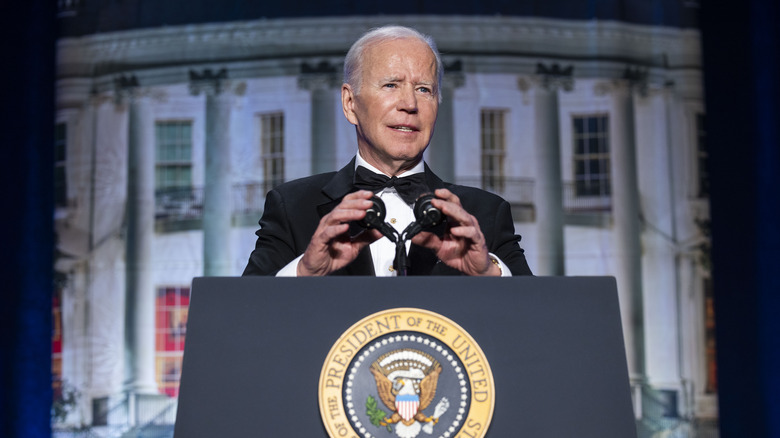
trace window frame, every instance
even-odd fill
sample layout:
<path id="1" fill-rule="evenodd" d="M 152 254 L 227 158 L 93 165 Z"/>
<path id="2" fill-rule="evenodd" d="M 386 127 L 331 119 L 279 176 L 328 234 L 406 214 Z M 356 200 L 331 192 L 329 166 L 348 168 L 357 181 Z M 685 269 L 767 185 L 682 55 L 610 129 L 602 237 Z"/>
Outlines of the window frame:
<path id="1" fill-rule="evenodd" d="M 502 108 L 481 108 L 480 113 L 480 163 L 481 185 L 483 189 L 498 193 L 504 193 L 506 186 L 506 175 L 505 171 L 507 158 L 507 118 L 510 110 Z"/>
<path id="2" fill-rule="evenodd" d="M 605 112 L 596 112 L 583 114 L 572 114 L 571 118 L 572 140 L 572 176 L 574 196 L 578 198 L 611 198 L 611 164 L 610 138 L 609 125 L 610 121 L 609 114 Z M 578 130 L 578 120 L 583 120 L 582 125 L 587 128 L 582 131 Z M 590 130 L 592 120 L 596 123 L 595 130 Z"/>
<path id="3" fill-rule="evenodd" d="M 258 114 L 258 119 L 260 134 L 260 165 L 263 170 L 263 186 L 265 193 L 285 181 L 285 116 L 283 111 L 276 111 Z"/>
<path id="4" fill-rule="evenodd" d="M 192 190 L 193 185 L 193 173 L 194 169 L 193 158 L 193 121 L 188 119 L 155 120 L 155 188 L 156 192 L 165 191 Z M 176 126 L 180 129 L 178 138 L 172 143 L 163 138 L 162 128 Z M 175 176 L 171 178 L 165 175 L 170 169 Z M 167 156 L 173 148 L 173 159 Z M 183 132 L 186 127 L 187 133 Z"/>

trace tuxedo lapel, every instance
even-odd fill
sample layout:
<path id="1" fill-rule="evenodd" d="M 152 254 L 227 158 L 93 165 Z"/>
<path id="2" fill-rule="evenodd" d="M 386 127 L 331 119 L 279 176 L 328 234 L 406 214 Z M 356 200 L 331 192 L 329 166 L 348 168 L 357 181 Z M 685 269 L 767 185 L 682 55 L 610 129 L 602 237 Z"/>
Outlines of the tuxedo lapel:
<path id="1" fill-rule="evenodd" d="M 353 185 L 355 162 L 354 156 L 351 161 L 334 175 L 332 179 L 325 184 L 322 189 L 322 193 L 331 200 L 339 201 L 347 194 L 354 191 Z"/>
<path id="2" fill-rule="evenodd" d="M 426 182 L 428 186 L 432 192 L 440 188 L 445 188 L 446 184 L 436 175 L 431 170 L 426 163 L 424 166 L 425 176 Z"/>
<path id="3" fill-rule="evenodd" d="M 334 209 L 341 201 L 344 196 L 353 191 L 352 184 L 354 176 L 355 158 L 347 165 L 334 174 L 334 176 L 322 187 L 321 191 L 326 201 L 316 206 L 320 219 Z"/>
<path id="4" fill-rule="evenodd" d="M 413 244 L 410 247 L 408 259 L 410 267 L 408 275 L 431 275 L 431 272 L 439 261 L 435 254 L 432 250 Z M 445 183 L 436 175 L 430 169 L 426 163 L 424 169 L 426 182 L 432 193 L 437 189 L 445 187 Z"/>
<path id="5" fill-rule="evenodd" d="M 353 191 L 353 184 L 355 164 L 355 157 L 348 164 L 338 171 L 328 183 L 323 186 L 322 191 L 323 194 L 328 200 L 317 206 L 317 211 L 320 219 L 334 209 L 341 201 L 344 196 Z M 371 276 L 375 275 L 373 263 L 369 247 L 367 246 L 360 252 L 355 260 L 345 267 L 332 273 L 332 275 L 356 275 Z"/>

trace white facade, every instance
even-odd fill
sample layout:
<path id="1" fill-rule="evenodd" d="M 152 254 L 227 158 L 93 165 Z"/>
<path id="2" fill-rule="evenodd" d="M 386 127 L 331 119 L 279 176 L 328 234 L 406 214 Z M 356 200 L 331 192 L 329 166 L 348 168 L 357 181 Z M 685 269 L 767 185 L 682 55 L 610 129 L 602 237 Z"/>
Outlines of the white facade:
<path id="1" fill-rule="evenodd" d="M 192 128 L 192 186 L 206 186 L 208 92 L 193 90 L 193 74 L 212 77 L 223 69 L 227 76 L 216 79 L 222 122 L 231 162 L 224 175 L 232 186 L 260 185 L 264 179 L 260 147 L 260 115 L 284 113 L 284 173 L 287 180 L 306 176 L 317 170 L 339 168 L 352 157 L 357 149 L 354 130 L 341 113 L 339 82 L 342 58 L 352 41 L 368 28 L 388 23 L 409 25 L 435 37 L 446 65 L 453 66 L 444 82 L 449 85 L 451 122 L 439 120 L 436 136 L 452 136 L 451 159 L 431 151 L 428 162 L 435 171 L 462 183 L 479 184 L 482 171 L 480 112 L 484 109 L 504 110 L 506 156 L 503 170 L 506 180 L 537 182 L 543 158 L 538 156 L 537 131 L 552 123 L 540 117 L 536 104 L 554 65 L 569 84 L 554 89 L 557 117 L 561 186 L 573 183 L 573 116 L 604 114 L 613 122 L 626 114 L 616 114 L 615 90 L 631 85 L 626 98 L 634 113 L 624 127 L 636 157 L 634 181 L 638 190 L 638 268 L 631 271 L 642 284 L 638 291 L 620 291 L 621 304 L 640 313 L 640 330 L 624 315 L 629 367 L 636 384 L 677 392 L 680 415 L 689 418 L 717 418 L 715 395 L 706 393 L 704 278 L 708 275 L 696 247 L 705 239 L 695 221 L 708 219 L 707 201 L 698 197 L 696 116 L 703 112 L 699 34 L 695 31 L 605 22 L 493 17 L 403 16 L 267 20 L 138 30 L 64 39 L 59 41 L 58 122 L 67 124 L 67 207 L 58 209 L 57 229 L 62 256 L 56 268 L 68 276 L 63 294 L 63 377 L 84 393 L 79 411 L 71 416 L 73 422 L 91 423 L 91 398 L 114 396 L 127 389 L 127 370 L 144 350 L 154 349 L 153 339 L 133 330 L 145 340 L 126 351 L 125 317 L 127 278 L 138 274 L 126 267 L 128 219 L 138 212 L 138 200 L 128 199 L 128 162 L 132 136 L 144 130 L 128 116 L 133 105 L 141 105 L 143 122 L 190 121 Z M 580 214 L 562 211 L 563 275 L 627 275 L 621 264 L 619 226 L 606 198 L 603 209 Z M 204 275 L 204 226 L 167 228 L 157 222 L 150 238 L 149 259 L 142 265 L 154 289 L 167 286 L 189 287 L 193 277 Z M 507 184 L 506 198 L 517 206 L 516 226 L 532 270 L 539 275 L 540 256 L 559 256 L 539 237 L 538 198 L 513 192 L 518 186 Z M 255 243 L 257 212 L 252 221 L 233 215 L 230 230 L 223 236 L 229 259 L 226 275 L 240 275 Z M 331 146 L 314 162 L 312 150 L 320 144 Z M 258 191 L 253 202 L 261 206 L 263 193 Z"/>

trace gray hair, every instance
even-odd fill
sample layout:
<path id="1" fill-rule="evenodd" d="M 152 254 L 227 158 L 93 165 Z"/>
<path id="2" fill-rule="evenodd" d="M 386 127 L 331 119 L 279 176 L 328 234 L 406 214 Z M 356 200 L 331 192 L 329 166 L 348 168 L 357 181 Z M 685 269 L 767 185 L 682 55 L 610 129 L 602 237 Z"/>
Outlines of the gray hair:
<path id="1" fill-rule="evenodd" d="M 423 34 L 412 28 L 401 26 L 383 26 L 385 27 L 374 28 L 366 33 L 352 45 L 346 56 L 344 66 L 344 82 L 348 84 L 354 90 L 355 94 L 359 94 L 362 80 L 363 64 L 366 48 L 373 44 L 386 41 L 408 38 L 415 38 L 427 44 L 432 51 L 436 61 L 436 93 L 440 103 L 442 98 L 440 90 L 443 74 L 443 67 L 441 58 L 436 45 L 432 37 Z"/>

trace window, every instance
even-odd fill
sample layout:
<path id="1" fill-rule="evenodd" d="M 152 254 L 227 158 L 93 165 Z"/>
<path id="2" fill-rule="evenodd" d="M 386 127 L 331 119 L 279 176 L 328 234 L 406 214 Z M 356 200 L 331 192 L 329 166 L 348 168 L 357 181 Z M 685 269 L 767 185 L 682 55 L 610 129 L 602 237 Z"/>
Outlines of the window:
<path id="1" fill-rule="evenodd" d="M 579 197 L 598 196 L 602 197 L 611 195 L 610 178 L 609 132 L 609 120 L 607 115 L 588 115 L 573 117 L 574 175 L 574 183 L 575 195 Z"/>
<path id="2" fill-rule="evenodd" d="M 260 116 L 261 148 L 261 158 L 264 175 L 264 191 L 266 192 L 285 181 L 284 170 L 284 117 L 283 113 L 269 113 Z"/>
<path id="3" fill-rule="evenodd" d="M 66 160 L 67 156 L 66 143 L 67 125 L 64 123 L 57 123 L 55 127 L 55 144 L 54 171 L 55 207 L 67 207 L 66 165 Z"/>
<path id="4" fill-rule="evenodd" d="M 504 173 L 504 163 L 506 154 L 505 135 L 505 110 L 489 110 L 483 109 L 481 112 L 481 168 L 482 188 L 492 191 L 501 193 L 504 189 L 505 180 Z"/>
<path id="5" fill-rule="evenodd" d="M 705 119 L 704 114 L 696 114 L 696 127 L 697 167 L 698 197 L 705 198 L 709 196 L 709 175 L 707 169 L 708 152 L 706 146 L 704 123 Z"/>
<path id="6" fill-rule="evenodd" d="M 716 340 L 715 335 L 715 314 L 714 297 L 711 279 L 705 278 L 703 283 L 704 297 L 705 346 L 706 380 L 705 393 L 709 394 L 713 394 L 717 392 Z"/>
<path id="7" fill-rule="evenodd" d="M 199 212 L 197 208 L 201 192 L 196 193 L 192 186 L 192 123 L 188 121 L 166 121 L 155 123 L 155 164 L 155 183 L 156 193 L 155 218 L 161 220 L 175 220 L 197 216 Z"/>
<path id="8" fill-rule="evenodd" d="M 52 297 L 52 334 L 51 338 L 52 346 L 52 387 L 55 400 L 63 400 L 63 395 L 62 350 L 63 341 L 62 332 L 62 288 L 56 285 Z"/>
<path id="9" fill-rule="evenodd" d="M 155 183 L 157 191 L 165 191 L 175 189 L 190 189 L 192 185 L 192 123 L 188 121 L 167 121 L 165 122 L 157 122 L 155 127 L 156 141 L 156 162 Z"/>
<path id="10" fill-rule="evenodd" d="M 155 375 L 160 392 L 172 397 L 178 396 L 188 314 L 190 291 L 189 287 L 166 287 L 157 289 L 156 306 L 156 321 L 155 328 L 156 358 Z"/>

